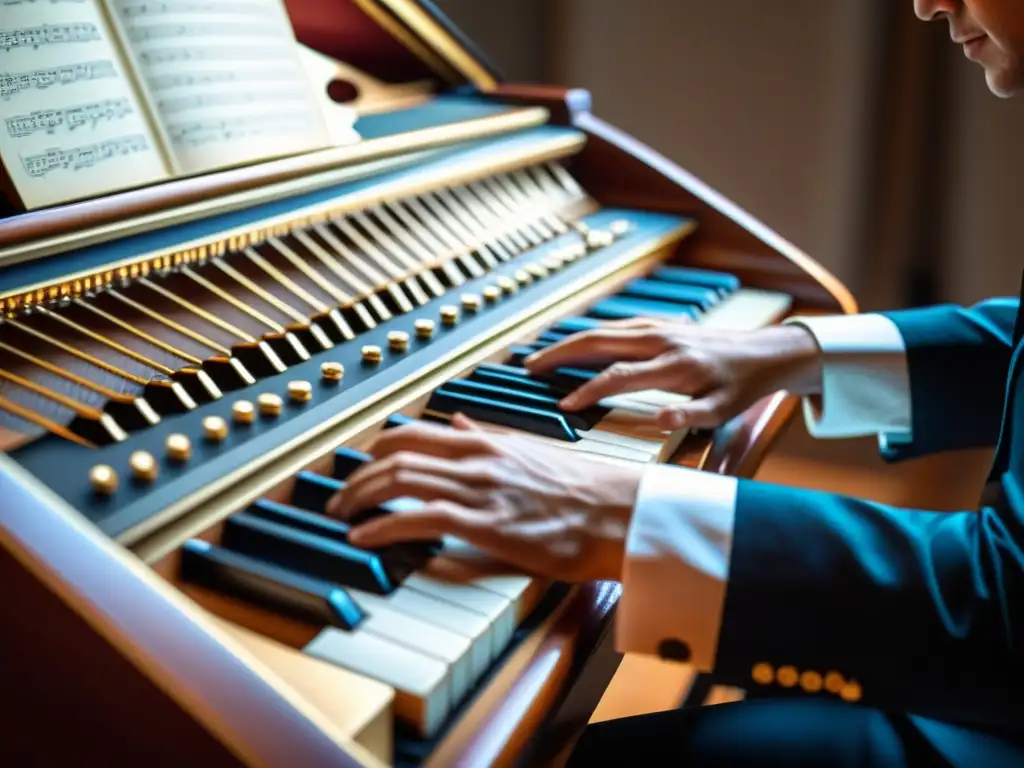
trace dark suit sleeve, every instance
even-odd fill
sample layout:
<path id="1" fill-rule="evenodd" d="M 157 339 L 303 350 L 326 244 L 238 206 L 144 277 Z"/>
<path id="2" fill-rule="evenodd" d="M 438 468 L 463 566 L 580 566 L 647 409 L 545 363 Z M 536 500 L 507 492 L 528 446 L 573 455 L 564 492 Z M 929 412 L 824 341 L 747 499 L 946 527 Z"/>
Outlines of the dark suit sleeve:
<path id="1" fill-rule="evenodd" d="M 957 513 L 906 510 L 840 496 L 740 480 L 727 588 L 714 670 L 716 681 L 761 692 L 855 700 L 868 706 L 966 722 L 1019 725 L 1019 714 L 1007 701 L 1024 686 L 1024 530 L 1019 506 Z M 838 680 L 844 688 L 818 689 Z"/>
<path id="2" fill-rule="evenodd" d="M 999 298 L 988 300 L 970 308 L 948 305 L 912 310 L 882 313 L 896 324 L 906 344 L 911 393 L 912 439 L 905 443 L 890 443 L 881 451 L 885 460 L 896 461 L 949 450 L 994 446 L 998 438 L 1007 376 L 1013 347 L 1014 324 L 1019 304 L 1018 299 Z"/>

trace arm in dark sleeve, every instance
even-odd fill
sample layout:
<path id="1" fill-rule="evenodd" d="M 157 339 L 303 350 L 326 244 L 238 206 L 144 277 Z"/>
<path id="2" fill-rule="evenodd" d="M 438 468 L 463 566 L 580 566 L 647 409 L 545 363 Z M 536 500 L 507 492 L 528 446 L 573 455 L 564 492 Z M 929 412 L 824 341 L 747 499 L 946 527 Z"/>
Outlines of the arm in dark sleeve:
<path id="1" fill-rule="evenodd" d="M 1024 607 L 1024 532 L 1018 493 L 1008 493 L 1007 509 L 984 508 L 978 512 L 942 513 L 901 509 L 845 497 L 748 481 L 739 481 L 728 578 L 714 669 L 717 681 L 745 688 L 771 687 L 780 692 L 842 698 L 887 710 L 907 711 L 942 719 L 998 725 L 1020 724 L 1008 698 L 1024 684 L 1021 636 Z"/>
<path id="2" fill-rule="evenodd" d="M 883 444 L 883 457 L 895 461 L 943 451 L 994 446 L 998 438 L 1007 376 L 1013 348 L 1014 324 L 1019 304 L 1018 299 L 996 298 L 968 308 L 951 305 L 884 313 L 896 326 L 904 340 L 909 374 L 911 411 L 911 437 L 904 442 L 889 441 Z"/>

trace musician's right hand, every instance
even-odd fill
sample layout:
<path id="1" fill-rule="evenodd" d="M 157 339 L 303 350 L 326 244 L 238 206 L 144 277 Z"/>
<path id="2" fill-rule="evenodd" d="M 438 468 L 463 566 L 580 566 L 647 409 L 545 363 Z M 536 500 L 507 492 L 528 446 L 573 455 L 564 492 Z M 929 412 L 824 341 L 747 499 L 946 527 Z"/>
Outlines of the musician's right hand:
<path id="1" fill-rule="evenodd" d="M 783 389 L 804 396 L 821 392 L 821 352 L 812 334 L 804 328 L 794 325 L 777 326 L 748 332 L 718 330 L 680 321 L 629 320 L 609 323 L 596 329 L 576 334 L 529 357 L 524 364 L 533 373 L 544 373 L 558 368 L 585 365 L 610 365 L 601 373 L 566 397 L 560 405 L 567 410 L 581 410 L 613 395 L 649 389 L 665 390 L 693 397 L 687 404 L 663 409 L 658 416 L 658 425 L 665 429 L 717 427 L 742 412 L 762 398 Z"/>

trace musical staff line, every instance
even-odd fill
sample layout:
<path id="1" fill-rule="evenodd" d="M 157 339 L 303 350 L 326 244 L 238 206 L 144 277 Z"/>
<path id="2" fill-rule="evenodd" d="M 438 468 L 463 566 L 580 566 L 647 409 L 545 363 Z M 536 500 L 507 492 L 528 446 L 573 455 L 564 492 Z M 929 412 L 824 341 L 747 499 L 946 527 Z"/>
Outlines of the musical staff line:
<path id="1" fill-rule="evenodd" d="M 82 4 L 91 0 L 0 0 L 0 7 L 24 5 L 33 5 L 41 3 L 48 3 L 52 5 L 55 5 L 59 3 L 67 3 Z"/>
<path id="2" fill-rule="evenodd" d="M 128 19 L 166 14 L 187 13 L 212 13 L 246 15 L 253 14 L 263 16 L 266 12 L 266 6 L 259 3 L 233 2 L 210 0 L 205 2 L 193 0 L 164 0 L 163 2 L 125 3 L 118 3 L 118 12 L 123 18 Z"/>
<path id="3" fill-rule="evenodd" d="M 192 73 L 154 76 L 148 80 L 147 84 L 151 92 L 156 93 L 178 87 L 191 87 L 201 85 L 213 85 L 227 83 L 242 83 L 251 82 L 268 83 L 294 81 L 294 73 L 275 69 L 242 72 L 231 70 L 190 72 Z M 0 89 L 2 89 L 2 78 L 0 78 Z"/>
<path id="4" fill-rule="evenodd" d="M 204 37 L 211 36 L 225 38 L 240 35 L 274 37 L 279 37 L 280 31 L 275 25 L 267 24 L 207 23 L 200 24 L 153 24 L 142 26 L 135 26 L 129 29 L 128 34 L 131 41 L 136 43 L 151 40 L 161 40 L 188 37 Z"/>
<path id="5" fill-rule="evenodd" d="M 157 105 L 163 115 L 168 115 L 187 110 L 213 106 L 234 106 L 269 102 L 278 103 L 292 101 L 300 103 L 304 101 L 304 93 L 293 91 L 248 92 L 188 95 L 160 100 Z"/>
<path id="6" fill-rule="evenodd" d="M 58 170 L 68 170 L 75 171 L 91 168 L 105 161 L 146 151 L 150 148 L 149 140 L 143 134 L 136 134 L 66 149 L 57 147 L 46 150 L 44 152 L 22 157 L 22 163 L 25 171 L 30 177 L 39 178 Z"/>
<path id="7" fill-rule="evenodd" d="M 250 62 L 254 61 L 265 62 L 274 60 L 291 62 L 291 51 L 283 46 L 265 46 L 259 47 L 239 46 L 229 47 L 203 47 L 199 48 L 177 47 L 162 48 L 154 51 L 143 51 L 138 55 L 145 65 L 153 65 L 184 61 L 206 62 L 213 61 Z"/>
<path id="8" fill-rule="evenodd" d="M 70 132 L 89 125 L 94 129 L 102 121 L 114 121 L 135 113 L 128 98 L 116 98 L 73 107 L 34 111 L 27 115 L 20 115 L 6 119 L 7 133 L 14 138 L 22 138 L 38 132 L 44 132 L 51 135 L 63 126 Z"/>
<path id="9" fill-rule="evenodd" d="M 27 47 L 36 50 L 44 45 L 101 41 L 99 28 L 91 22 L 79 22 L 67 24 L 46 24 L 38 26 L 11 30 L 0 30 L 0 49 L 8 53 L 14 49 Z"/>
<path id="10" fill-rule="evenodd" d="M 304 114 L 286 115 L 270 113 L 262 115 L 254 115 L 241 118 L 218 120 L 201 120 L 178 123 L 168 126 L 168 133 L 173 144 L 194 148 L 213 142 L 227 142 L 263 136 L 283 136 L 308 130 L 308 119 Z"/>
<path id="11" fill-rule="evenodd" d="M 54 86 L 116 77 L 117 73 L 112 62 L 108 60 L 98 60 L 60 66 L 55 68 L 47 68 L 18 73 L 0 72 L 0 99 L 7 101 L 19 93 L 32 89 L 44 90 Z"/>

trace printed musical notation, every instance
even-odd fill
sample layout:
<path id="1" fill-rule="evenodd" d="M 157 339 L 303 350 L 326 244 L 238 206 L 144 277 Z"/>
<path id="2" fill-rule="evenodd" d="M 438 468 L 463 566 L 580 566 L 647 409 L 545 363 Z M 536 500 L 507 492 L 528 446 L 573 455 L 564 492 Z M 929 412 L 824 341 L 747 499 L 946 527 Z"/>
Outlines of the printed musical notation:
<path id="1" fill-rule="evenodd" d="M 42 90 L 55 86 L 118 77 L 112 61 L 100 60 L 65 65 L 60 67 L 42 69 L 21 73 L 0 73 L 0 100 L 6 101 L 20 93 L 31 89 Z"/>
<path id="2" fill-rule="evenodd" d="M 128 98 L 109 99 L 94 103 L 80 106 L 35 111 L 27 115 L 21 115 L 6 119 L 7 133 L 14 138 L 20 138 L 39 132 L 53 134 L 60 128 L 64 127 L 70 132 L 88 125 L 94 129 L 100 122 L 118 120 L 135 113 Z"/>
<path id="3" fill-rule="evenodd" d="M 22 163 L 26 173 L 33 178 L 40 178 L 59 170 L 77 171 L 92 168 L 104 161 L 148 151 L 151 146 L 146 136 L 139 134 L 125 136 L 68 149 L 52 148 L 40 153 L 22 157 Z"/>
<path id="4" fill-rule="evenodd" d="M 272 136 L 277 137 L 308 131 L 308 122 L 304 114 L 295 115 L 270 113 L 234 119 L 223 119 L 199 120 L 180 123 L 169 126 L 168 132 L 173 143 L 189 149 L 194 149 L 210 143 L 226 143 L 234 141 Z"/>
<path id="5" fill-rule="evenodd" d="M 139 53 L 139 58 L 143 64 L 151 66 L 179 62 L 267 62 L 273 60 L 290 61 L 290 52 L 285 47 L 257 46 L 218 46 L 214 47 L 173 47 L 161 48 L 151 51 L 143 51 Z"/>
<path id="6" fill-rule="evenodd" d="M 100 31 L 96 24 L 89 22 L 80 22 L 65 24 L 49 24 L 10 30 L 0 30 L 0 50 L 7 52 L 23 48 L 37 49 L 45 45 L 96 42 L 101 41 Z"/>
<path id="7" fill-rule="evenodd" d="M 262 103 L 282 104 L 290 101 L 302 104 L 305 100 L 302 92 L 290 91 L 276 91 L 239 92 L 219 94 L 199 94 L 163 99 L 156 103 L 163 116 L 189 110 L 213 106 L 226 107 L 248 105 Z"/>
<path id="8" fill-rule="evenodd" d="M 266 12 L 265 6 L 261 3 L 245 2 L 233 2 L 213 0 L 204 1 L 198 0 L 166 0 L 161 2 L 125 3 L 120 5 L 118 11 L 123 18 L 128 19 L 176 13 L 190 14 L 195 13 L 227 14 L 238 15 L 256 15 L 263 16 Z"/>
<path id="9" fill-rule="evenodd" d="M 260 70 L 243 71 L 229 70 L 213 71 L 207 70 L 185 73 L 154 76 L 148 80 L 148 88 L 154 93 L 176 88 L 191 88 L 195 86 L 206 86 L 230 83 L 236 84 L 247 83 L 270 84 L 294 80 L 294 74 L 289 71 L 260 69 Z M 0 88 L 2 88 L 2 78 L 0 78 Z"/>
<path id="10" fill-rule="evenodd" d="M 89 0 L 0 0 L 0 7 L 9 6 L 19 6 L 23 5 L 30 6 L 44 3 L 52 5 L 60 3 L 65 3 L 82 4 L 91 1 Z"/>
<path id="11" fill-rule="evenodd" d="M 244 35 L 250 37 L 279 37 L 280 31 L 272 24 L 223 24 L 206 22 L 202 24 L 191 25 L 187 24 L 154 24 L 132 27 L 127 34 L 133 43 L 156 40 L 202 37 L 211 37 L 226 38 L 233 35 Z"/>

